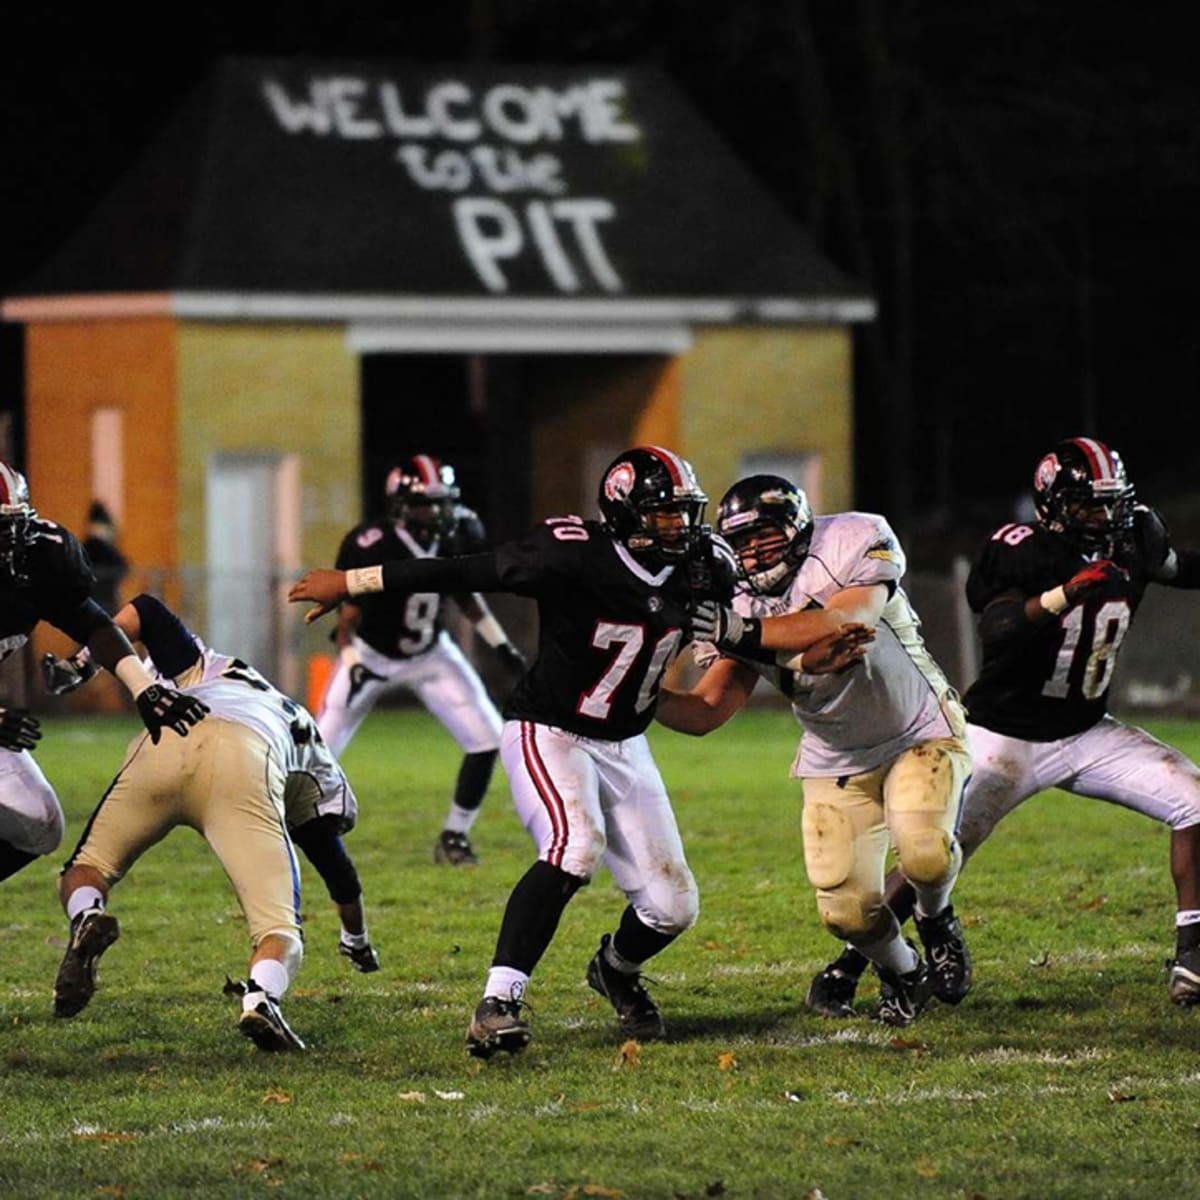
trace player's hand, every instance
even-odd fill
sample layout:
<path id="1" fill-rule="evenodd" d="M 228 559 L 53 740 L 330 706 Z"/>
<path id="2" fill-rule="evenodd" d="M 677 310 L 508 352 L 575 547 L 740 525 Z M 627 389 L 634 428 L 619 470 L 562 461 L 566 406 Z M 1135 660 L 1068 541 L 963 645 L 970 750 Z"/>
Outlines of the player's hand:
<path id="1" fill-rule="evenodd" d="M 1177 571 L 1177 559 L 1171 543 L 1170 533 L 1163 517 L 1156 509 L 1142 504 L 1137 504 L 1134 509 L 1132 527 L 1128 537 L 1122 547 L 1122 559 L 1127 565 L 1136 566 L 1152 580 L 1165 581 L 1172 579 Z"/>
<path id="2" fill-rule="evenodd" d="M 37 742 L 42 737 L 38 720 L 21 709 L 0 709 L 0 748 L 15 752 L 34 749 Z"/>
<path id="3" fill-rule="evenodd" d="M 693 605 L 691 612 L 691 632 L 695 640 L 712 643 L 721 648 L 732 649 L 742 640 L 745 630 L 745 620 L 731 608 L 710 600 L 702 600 Z"/>
<path id="4" fill-rule="evenodd" d="M 512 642 L 505 641 L 496 646 L 497 655 L 514 680 L 520 679 L 528 669 L 528 663 L 523 653 Z"/>
<path id="5" fill-rule="evenodd" d="M 158 744 L 164 728 L 170 728 L 180 736 L 185 737 L 191 727 L 199 723 L 210 710 L 203 702 L 194 697 L 167 687 L 155 684 L 144 689 L 138 696 L 136 702 L 139 712 L 154 744 Z"/>
<path id="6" fill-rule="evenodd" d="M 1063 586 L 1068 603 L 1074 605 L 1085 599 L 1092 593 L 1115 581 L 1127 578 L 1126 572 L 1115 563 L 1107 559 L 1102 559 L 1087 565 L 1081 569 Z"/>
<path id="7" fill-rule="evenodd" d="M 41 671 L 45 690 L 52 695 L 60 695 L 68 693 L 76 689 L 95 675 L 98 667 L 89 656 L 81 665 L 75 658 L 60 658 L 50 653 L 45 653 L 41 660 Z"/>
<path id="8" fill-rule="evenodd" d="M 799 657 L 800 669 L 807 674 L 838 674 L 850 669 L 863 659 L 871 642 L 875 640 L 875 631 L 870 627 L 857 623 L 846 623 L 834 632 L 825 636 L 807 648 Z"/>
<path id="9" fill-rule="evenodd" d="M 349 598 L 345 571 L 331 569 L 313 569 L 308 571 L 289 589 L 288 598 L 290 602 L 314 601 L 316 605 L 305 613 L 305 624 L 311 623 L 335 609 L 343 601 Z"/>

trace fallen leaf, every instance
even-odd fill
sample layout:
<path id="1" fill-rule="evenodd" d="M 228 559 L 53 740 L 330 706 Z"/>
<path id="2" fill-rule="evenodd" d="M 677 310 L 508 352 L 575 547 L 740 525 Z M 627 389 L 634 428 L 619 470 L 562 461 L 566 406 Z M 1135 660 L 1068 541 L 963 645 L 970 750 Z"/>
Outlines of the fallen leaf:
<path id="1" fill-rule="evenodd" d="M 282 1165 L 283 1160 L 279 1158 L 273 1158 L 269 1159 L 252 1159 L 247 1164 L 248 1169 L 260 1174 L 269 1171 L 278 1166 Z"/>
<path id="2" fill-rule="evenodd" d="M 1098 909 L 1107 903 L 1107 896 L 1103 895 L 1097 895 L 1083 905 L 1082 907 L 1084 911 L 1090 911 Z"/>
<path id="3" fill-rule="evenodd" d="M 897 1038 L 892 1038 L 889 1044 L 892 1049 L 899 1051 L 906 1051 L 915 1053 L 918 1057 L 927 1053 L 929 1049 L 928 1044 L 921 1040 Z"/>
<path id="4" fill-rule="evenodd" d="M 624 1192 L 618 1189 L 611 1189 L 600 1185 L 590 1184 L 583 1184 L 579 1192 L 585 1196 L 592 1196 L 606 1198 L 609 1200 L 619 1200 L 624 1196 Z"/>
<path id="5" fill-rule="evenodd" d="M 1107 1098 L 1110 1103 L 1122 1103 L 1134 1101 L 1138 1098 L 1132 1094 L 1126 1094 L 1115 1088 L 1107 1091 Z"/>
<path id="6" fill-rule="evenodd" d="M 416 1103 L 424 1103 L 426 1099 L 425 1093 L 419 1091 L 411 1091 L 409 1092 L 399 1093 L 396 1097 L 397 1100 Z"/>
<path id="7" fill-rule="evenodd" d="M 914 1166 L 916 1173 L 926 1179 L 933 1179 L 937 1177 L 938 1173 L 938 1169 L 933 1160 L 926 1156 L 921 1156 L 917 1160 Z"/>
<path id="8" fill-rule="evenodd" d="M 731 1052 L 723 1052 L 718 1055 L 718 1065 L 720 1070 L 725 1071 L 732 1071 L 738 1069 L 739 1063 L 735 1054 Z"/>
<path id="9" fill-rule="evenodd" d="M 287 1105 L 293 1103 L 293 1098 L 291 1094 L 279 1089 L 271 1088 L 263 1095 L 261 1103 L 264 1104 L 272 1103 L 282 1105 Z"/>
<path id="10" fill-rule="evenodd" d="M 722 949 L 721 943 L 711 939 L 701 944 L 702 949 L 710 951 L 717 951 Z"/>
<path id="11" fill-rule="evenodd" d="M 640 1066 L 641 1045 L 635 1040 L 627 1040 L 621 1047 L 613 1069 L 617 1070 L 625 1066 Z"/>

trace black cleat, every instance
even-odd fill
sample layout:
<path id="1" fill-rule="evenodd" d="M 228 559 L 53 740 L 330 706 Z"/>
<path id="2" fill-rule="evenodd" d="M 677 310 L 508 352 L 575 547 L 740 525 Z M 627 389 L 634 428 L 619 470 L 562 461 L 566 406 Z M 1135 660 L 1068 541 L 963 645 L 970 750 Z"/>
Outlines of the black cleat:
<path id="1" fill-rule="evenodd" d="M 933 994 L 942 1002 L 953 1005 L 960 1003 L 970 991 L 972 980 L 972 960 L 965 941 L 962 924 L 955 916 L 952 905 L 947 905 L 938 915 L 928 918 L 915 917 L 916 928 L 925 950 L 933 979 L 932 986 Z"/>
<path id="2" fill-rule="evenodd" d="M 250 1008 L 244 1008 L 239 1019 L 239 1031 L 254 1042 L 259 1049 L 270 1052 L 302 1051 L 306 1048 L 304 1042 L 291 1029 L 282 1016 L 278 999 L 257 988 L 251 983 L 251 990 L 247 994 L 254 1002 Z"/>
<path id="3" fill-rule="evenodd" d="M 471 1056 L 487 1060 L 500 1050 L 513 1054 L 521 1051 L 528 1045 L 532 1035 L 529 1023 L 521 1017 L 522 1001 L 497 997 L 485 997 L 476 1008 L 466 1034 L 467 1051 Z"/>
<path id="4" fill-rule="evenodd" d="M 665 1024 L 657 1006 L 641 983 L 641 973 L 628 974 L 616 970 L 606 960 L 605 951 L 612 938 L 606 933 L 601 940 L 600 948 L 589 963 L 586 975 L 587 984 L 595 991 L 610 1000 L 616 1012 L 621 1030 L 630 1037 L 642 1041 L 663 1039 L 666 1034 Z"/>
<path id="5" fill-rule="evenodd" d="M 880 1023 L 896 1027 L 904 1027 L 912 1023 L 924 1008 L 933 993 L 933 974 L 925 960 L 920 958 L 916 967 L 903 976 L 876 965 L 881 987 L 880 1000 L 875 1016 Z"/>
<path id="6" fill-rule="evenodd" d="M 1176 958 L 1168 961 L 1169 979 L 1168 983 L 1170 999 L 1177 1005 L 1190 1006 L 1200 1003 L 1200 948 L 1194 948 L 1178 954 Z"/>
<path id="7" fill-rule="evenodd" d="M 820 1016 L 830 1018 L 852 1018 L 855 1014 L 853 1003 L 859 976 L 842 970 L 834 961 L 813 978 L 804 1001 L 806 1008 Z"/>
<path id="8" fill-rule="evenodd" d="M 95 992 L 98 959 L 119 938 L 119 925 L 115 917 L 99 909 L 90 909 L 78 915 L 72 923 L 69 945 L 58 971 L 54 986 L 54 1012 L 57 1017 L 74 1017 L 86 1007 Z"/>
<path id="9" fill-rule="evenodd" d="M 476 866 L 479 861 L 466 834 L 445 829 L 439 836 L 434 848 L 433 857 L 435 863 L 457 866 Z"/>
<path id="10" fill-rule="evenodd" d="M 338 953 L 347 958 L 356 970 L 363 973 L 371 973 L 380 970 L 380 963 L 378 954 L 374 947 L 369 944 L 362 947 L 355 948 L 339 940 Z"/>

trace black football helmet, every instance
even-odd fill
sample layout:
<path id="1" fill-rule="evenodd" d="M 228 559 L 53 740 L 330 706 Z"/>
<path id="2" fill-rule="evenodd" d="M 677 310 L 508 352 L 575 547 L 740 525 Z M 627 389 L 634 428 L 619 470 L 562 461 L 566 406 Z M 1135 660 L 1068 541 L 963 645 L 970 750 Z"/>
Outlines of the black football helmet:
<path id="1" fill-rule="evenodd" d="M 449 532 L 453 525 L 454 507 L 460 496 L 453 468 L 428 455 L 416 455 L 412 459 L 393 467 L 386 478 L 385 491 L 389 519 L 401 524 L 423 545 L 428 545 L 436 538 Z"/>
<path id="2" fill-rule="evenodd" d="M 1119 544 L 1129 536 L 1134 519 L 1135 493 L 1120 455 L 1105 444 L 1090 438 L 1079 437 L 1063 441 L 1039 461 L 1034 478 L 1034 502 L 1039 521 L 1049 530 L 1064 537 L 1083 554 L 1111 557 Z"/>
<path id="3" fill-rule="evenodd" d="M 19 585 L 27 580 L 24 563 L 26 549 L 33 540 L 32 523 L 38 516 L 31 504 L 28 484 L 24 474 L 0 460 L 0 582 Z"/>
<path id="4" fill-rule="evenodd" d="M 740 480 L 725 493 L 718 507 L 717 531 L 731 546 L 736 556 L 742 576 L 756 593 L 780 596 L 787 588 L 810 550 L 814 526 L 812 510 L 804 492 L 785 478 L 777 475 L 754 475 Z"/>
<path id="5" fill-rule="evenodd" d="M 639 559 L 666 566 L 683 560 L 693 542 L 705 528 L 702 523 L 707 497 L 700 488 L 692 465 L 671 451 L 655 446 L 639 446 L 626 451 L 615 459 L 604 472 L 599 489 L 598 502 L 604 525 L 612 536 Z"/>

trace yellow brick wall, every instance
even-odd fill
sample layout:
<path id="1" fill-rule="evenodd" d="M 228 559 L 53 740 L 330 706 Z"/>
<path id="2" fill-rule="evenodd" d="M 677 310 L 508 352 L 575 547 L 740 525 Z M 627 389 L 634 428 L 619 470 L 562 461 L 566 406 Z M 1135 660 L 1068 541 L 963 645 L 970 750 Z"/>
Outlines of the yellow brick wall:
<path id="1" fill-rule="evenodd" d="M 693 347 L 680 359 L 680 451 L 692 462 L 711 500 L 710 515 L 721 495 L 737 478 L 740 455 L 748 452 L 817 453 L 821 454 L 823 493 L 819 500 L 820 511 L 841 511 L 852 506 L 854 491 L 853 467 L 852 334 L 848 328 L 782 328 L 698 329 Z"/>

